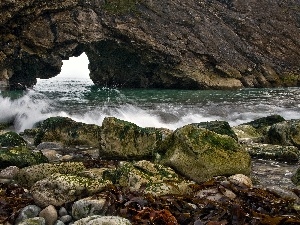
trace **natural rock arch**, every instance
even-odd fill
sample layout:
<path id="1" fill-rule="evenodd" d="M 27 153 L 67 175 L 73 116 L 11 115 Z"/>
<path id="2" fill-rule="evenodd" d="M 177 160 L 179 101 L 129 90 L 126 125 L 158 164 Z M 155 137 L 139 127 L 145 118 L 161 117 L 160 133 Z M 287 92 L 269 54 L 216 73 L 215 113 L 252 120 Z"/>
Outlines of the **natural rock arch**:
<path id="1" fill-rule="evenodd" d="M 37 78 L 49 78 L 59 74 L 63 60 L 79 55 L 84 51 L 88 55 L 90 63 L 90 76 L 95 84 L 111 86 L 130 87 L 187 88 L 191 89 L 256 87 L 291 86 L 299 85 L 300 46 L 299 39 L 299 4 L 297 0 L 292 1 L 270 0 L 262 1 L 256 0 L 246 1 L 238 0 L 224 1 L 210 0 L 200 1 L 188 0 L 183 2 L 179 0 L 169 1 L 155 0 L 151 1 L 135 0 L 82 0 L 46 1 L 32 0 L 26 1 L 18 0 L 12 1 L 6 0 L 0 2 L 0 84 L 4 87 L 21 88 L 35 84 Z"/>

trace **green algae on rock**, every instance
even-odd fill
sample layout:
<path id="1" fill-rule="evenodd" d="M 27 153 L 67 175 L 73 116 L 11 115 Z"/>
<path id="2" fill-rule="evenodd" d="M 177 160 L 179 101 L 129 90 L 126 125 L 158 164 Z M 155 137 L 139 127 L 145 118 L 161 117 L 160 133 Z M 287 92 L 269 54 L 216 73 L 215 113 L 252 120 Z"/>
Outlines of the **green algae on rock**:
<path id="1" fill-rule="evenodd" d="M 272 125 L 267 134 L 267 139 L 268 143 L 272 144 L 283 145 L 292 145 L 297 147 L 300 148 L 300 120 L 288 120 Z"/>
<path id="2" fill-rule="evenodd" d="M 64 163 L 52 164 L 48 163 L 44 163 L 24 168 L 20 170 L 16 178 L 17 182 L 21 185 L 26 187 L 30 187 L 36 182 L 50 176 L 55 173 L 66 174 L 76 174 L 86 169 L 82 162 L 62 162 Z"/>
<path id="3" fill-rule="evenodd" d="M 155 163 L 145 160 L 141 160 L 133 163 L 129 162 L 122 163 L 115 171 L 108 171 L 103 176 L 111 180 L 116 184 L 127 188 L 132 191 L 142 191 L 145 193 L 151 194 L 155 196 L 181 194 L 188 194 L 191 190 L 190 185 L 194 184 L 194 182 L 182 179 L 172 168 L 168 167 Z"/>
<path id="4" fill-rule="evenodd" d="M 169 135 L 172 132 L 166 129 L 150 128 L 143 128 L 136 125 L 132 123 L 125 121 L 112 117 L 108 117 L 103 120 L 101 136 L 100 157 L 106 158 L 121 159 L 139 159 L 152 158 L 157 151 L 159 145 L 165 137 Z"/>
<path id="5" fill-rule="evenodd" d="M 43 207 L 47 207 L 48 205 L 59 206 L 64 204 L 75 200 L 80 197 L 84 197 L 100 191 L 104 189 L 104 187 L 112 183 L 107 180 L 94 179 L 70 174 L 64 174 L 56 173 L 42 180 L 37 181 L 31 188 L 31 192 L 33 196 L 35 202 L 38 206 Z"/>
<path id="6" fill-rule="evenodd" d="M 19 135 L 15 132 L 10 131 L 0 135 L 0 146 L 5 147 L 25 146 L 27 145 L 27 142 Z"/>
<path id="7" fill-rule="evenodd" d="M 39 151 L 31 151 L 33 150 L 26 148 L 28 147 L 14 147 L 16 148 L 6 149 L 1 149 L 0 147 L 0 168 L 4 168 L 10 166 L 16 166 L 20 168 L 28 166 L 30 166 L 42 163 L 48 162 L 48 159 Z"/>
<path id="8" fill-rule="evenodd" d="M 99 141 L 98 143 L 101 128 L 99 126 L 90 124 L 86 124 L 78 122 L 66 117 L 52 117 L 43 121 L 40 125 L 37 133 L 35 137 L 34 144 L 37 145 L 45 141 L 49 142 L 53 141 L 60 142 L 65 146 L 87 145 L 93 147 L 99 147 Z"/>
<path id="9" fill-rule="evenodd" d="M 172 168 L 188 178 L 198 182 L 206 181 L 215 176 L 224 175 L 231 175 L 240 173 L 248 175 L 251 169 L 250 166 L 251 160 L 249 155 L 237 141 L 226 135 L 221 135 L 203 128 L 198 128 L 192 125 L 187 125 L 178 129 L 169 137 L 164 141 L 161 147 L 167 151 L 165 156 L 163 156 L 161 163 Z"/>
<path id="10" fill-rule="evenodd" d="M 299 162 L 300 157 L 300 153 L 297 147 L 293 146 L 286 146 L 276 145 L 257 143 L 250 143 L 245 146 L 246 151 L 254 158 L 265 159 L 269 159 L 291 163 L 295 163 Z"/>

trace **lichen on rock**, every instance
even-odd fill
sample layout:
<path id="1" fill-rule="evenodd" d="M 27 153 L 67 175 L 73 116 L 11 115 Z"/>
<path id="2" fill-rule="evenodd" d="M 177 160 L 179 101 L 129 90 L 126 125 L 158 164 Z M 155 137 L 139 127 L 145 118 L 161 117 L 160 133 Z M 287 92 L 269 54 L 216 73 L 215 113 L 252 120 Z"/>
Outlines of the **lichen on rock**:
<path id="1" fill-rule="evenodd" d="M 192 125 L 187 125 L 176 130 L 173 135 L 166 139 L 161 147 L 167 150 L 166 154 L 163 158 L 161 163 L 167 166 L 169 166 L 183 175 L 197 182 L 201 182 L 209 180 L 214 176 L 225 175 L 231 175 L 239 173 L 248 175 L 250 172 L 250 156 L 240 144 L 234 139 L 226 135 L 221 135 L 203 128 L 198 128 Z"/>

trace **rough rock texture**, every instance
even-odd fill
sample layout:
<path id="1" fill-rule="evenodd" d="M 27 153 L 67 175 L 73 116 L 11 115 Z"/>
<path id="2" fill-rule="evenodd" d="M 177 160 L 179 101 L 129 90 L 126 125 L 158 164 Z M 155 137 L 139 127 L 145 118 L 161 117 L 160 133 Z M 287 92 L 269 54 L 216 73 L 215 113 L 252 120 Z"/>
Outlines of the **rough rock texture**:
<path id="1" fill-rule="evenodd" d="M 121 159 L 139 159 L 152 158 L 157 151 L 158 147 L 163 140 L 172 132 L 168 129 L 148 128 L 144 128 L 140 127 L 135 124 L 112 117 L 108 117 L 103 120 L 101 133 L 100 144 L 100 149 L 99 153 L 100 157 L 104 158 Z"/>
<path id="2" fill-rule="evenodd" d="M 60 72 L 62 60 L 86 52 L 89 58 L 90 77 L 96 84 L 110 86 L 133 87 L 192 88 L 198 89 L 213 88 L 227 88 L 281 86 L 296 86 L 300 84 L 299 79 L 300 52 L 299 29 L 300 4 L 298 0 L 285 1 L 279 0 L 253 0 L 249 1 L 237 0 L 210 0 L 196 1 L 192 0 L 180 1 L 153 0 L 149 1 L 139 0 L 90 0 L 41 1 L 37 0 L 5 0 L 0 2 L 0 85 L 4 87 L 23 88 L 34 84 L 37 78 L 48 78 L 54 76 Z"/>
<path id="3" fill-rule="evenodd" d="M 201 128 L 197 128 L 192 125 L 187 125 L 178 129 L 168 138 L 163 143 L 162 148 L 167 149 L 166 155 L 163 158 L 161 163 L 172 168 L 187 177 L 199 183 L 210 179 L 215 176 L 226 175 L 231 175 L 239 173 L 244 174 L 250 174 L 250 156 L 236 140 L 226 135 L 220 135 L 214 132 Z"/>

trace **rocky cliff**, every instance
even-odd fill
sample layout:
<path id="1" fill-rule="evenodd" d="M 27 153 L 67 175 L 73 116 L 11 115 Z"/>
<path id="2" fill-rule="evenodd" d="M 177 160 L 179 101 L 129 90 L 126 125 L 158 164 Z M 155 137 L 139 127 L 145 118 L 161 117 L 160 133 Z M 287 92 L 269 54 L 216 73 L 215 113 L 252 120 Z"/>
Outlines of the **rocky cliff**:
<path id="1" fill-rule="evenodd" d="M 62 61 L 85 52 L 89 58 L 90 77 L 96 84 L 109 86 L 130 87 L 213 89 L 252 87 L 300 86 L 300 0 L 184 0 L 67 0 L 54 0 L 50 1 L 32 0 L 1 0 L 0 5 L 0 86 L 18 89 L 35 84 L 37 78 L 51 78 L 60 72 Z"/>

